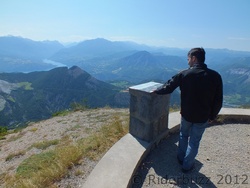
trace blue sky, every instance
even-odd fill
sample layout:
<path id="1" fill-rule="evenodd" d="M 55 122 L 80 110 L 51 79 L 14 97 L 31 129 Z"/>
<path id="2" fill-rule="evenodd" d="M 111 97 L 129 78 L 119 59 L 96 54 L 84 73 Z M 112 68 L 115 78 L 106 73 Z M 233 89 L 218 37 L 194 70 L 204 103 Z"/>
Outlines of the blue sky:
<path id="1" fill-rule="evenodd" d="M 142 44 L 157 46 L 184 48 L 200 47 L 209 48 L 225 48 L 235 50 L 241 50 L 250 51 L 250 0 L 0 0 L 0 36 L 12 35 L 16 36 L 20 36 L 38 41 L 45 40 L 57 40 L 61 42 L 71 42 L 97 38 L 104 38 L 113 41 L 133 41 Z"/>

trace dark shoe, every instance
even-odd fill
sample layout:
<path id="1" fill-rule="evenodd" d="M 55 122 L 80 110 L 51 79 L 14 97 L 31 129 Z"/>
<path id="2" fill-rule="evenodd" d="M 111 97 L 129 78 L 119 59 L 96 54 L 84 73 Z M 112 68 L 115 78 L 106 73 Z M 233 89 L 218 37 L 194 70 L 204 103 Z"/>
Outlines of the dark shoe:
<path id="1" fill-rule="evenodd" d="M 181 165 L 183 165 L 183 161 L 181 160 L 177 157 L 178 163 Z"/>
<path id="2" fill-rule="evenodd" d="M 195 168 L 194 164 L 190 169 L 183 169 L 182 167 L 182 172 L 184 173 L 188 173 L 192 172 Z"/>

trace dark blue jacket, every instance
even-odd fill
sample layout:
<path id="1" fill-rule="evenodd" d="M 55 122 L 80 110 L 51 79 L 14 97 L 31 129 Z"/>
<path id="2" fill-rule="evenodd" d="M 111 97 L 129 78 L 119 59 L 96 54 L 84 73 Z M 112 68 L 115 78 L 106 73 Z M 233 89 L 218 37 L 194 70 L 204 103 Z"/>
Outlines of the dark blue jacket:
<path id="1" fill-rule="evenodd" d="M 162 86 L 155 91 L 158 94 L 167 94 L 172 93 L 178 86 L 181 91 L 181 114 L 187 121 L 195 123 L 200 123 L 205 122 L 208 120 L 214 120 L 218 114 L 222 106 L 223 100 L 223 87 L 222 80 L 220 74 L 215 71 L 208 68 L 206 64 L 195 64 L 194 66 L 175 75 Z"/>

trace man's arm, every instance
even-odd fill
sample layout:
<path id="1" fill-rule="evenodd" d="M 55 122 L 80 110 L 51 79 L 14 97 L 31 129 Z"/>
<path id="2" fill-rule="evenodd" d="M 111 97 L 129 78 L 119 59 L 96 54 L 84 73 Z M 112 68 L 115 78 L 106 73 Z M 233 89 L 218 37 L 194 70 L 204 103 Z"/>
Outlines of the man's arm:
<path id="1" fill-rule="evenodd" d="M 154 93 L 161 95 L 172 93 L 180 84 L 179 74 L 178 74 L 174 76 L 163 85 L 155 90 Z"/>

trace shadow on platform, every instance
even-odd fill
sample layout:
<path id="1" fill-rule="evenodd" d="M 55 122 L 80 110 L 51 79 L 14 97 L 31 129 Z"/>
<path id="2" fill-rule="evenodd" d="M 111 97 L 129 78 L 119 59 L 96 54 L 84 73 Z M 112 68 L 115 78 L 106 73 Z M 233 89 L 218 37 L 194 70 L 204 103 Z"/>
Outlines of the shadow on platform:
<path id="1" fill-rule="evenodd" d="M 171 187 L 177 186 L 178 187 L 203 187 L 216 188 L 216 186 L 211 182 L 209 177 L 199 172 L 199 171 L 203 165 L 200 161 L 196 160 L 195 163 L 195 170 L 191 172 L 186 174 L 182 173 L 181 168 L 177 160 L 176 156 L 177 152 L 178 136 L 179 133 L 176 133 L 163 140 L 159 143 L 158 147 L 154 148 L 150 153 L 142 162 L 134 176 L 131 179 L 131 188 L 139 188 L 143 186 L 148 187 L 152 187 L 168 185 Z M 149 172 L 149 169 L 153 169 L 153 172 Z"/>

